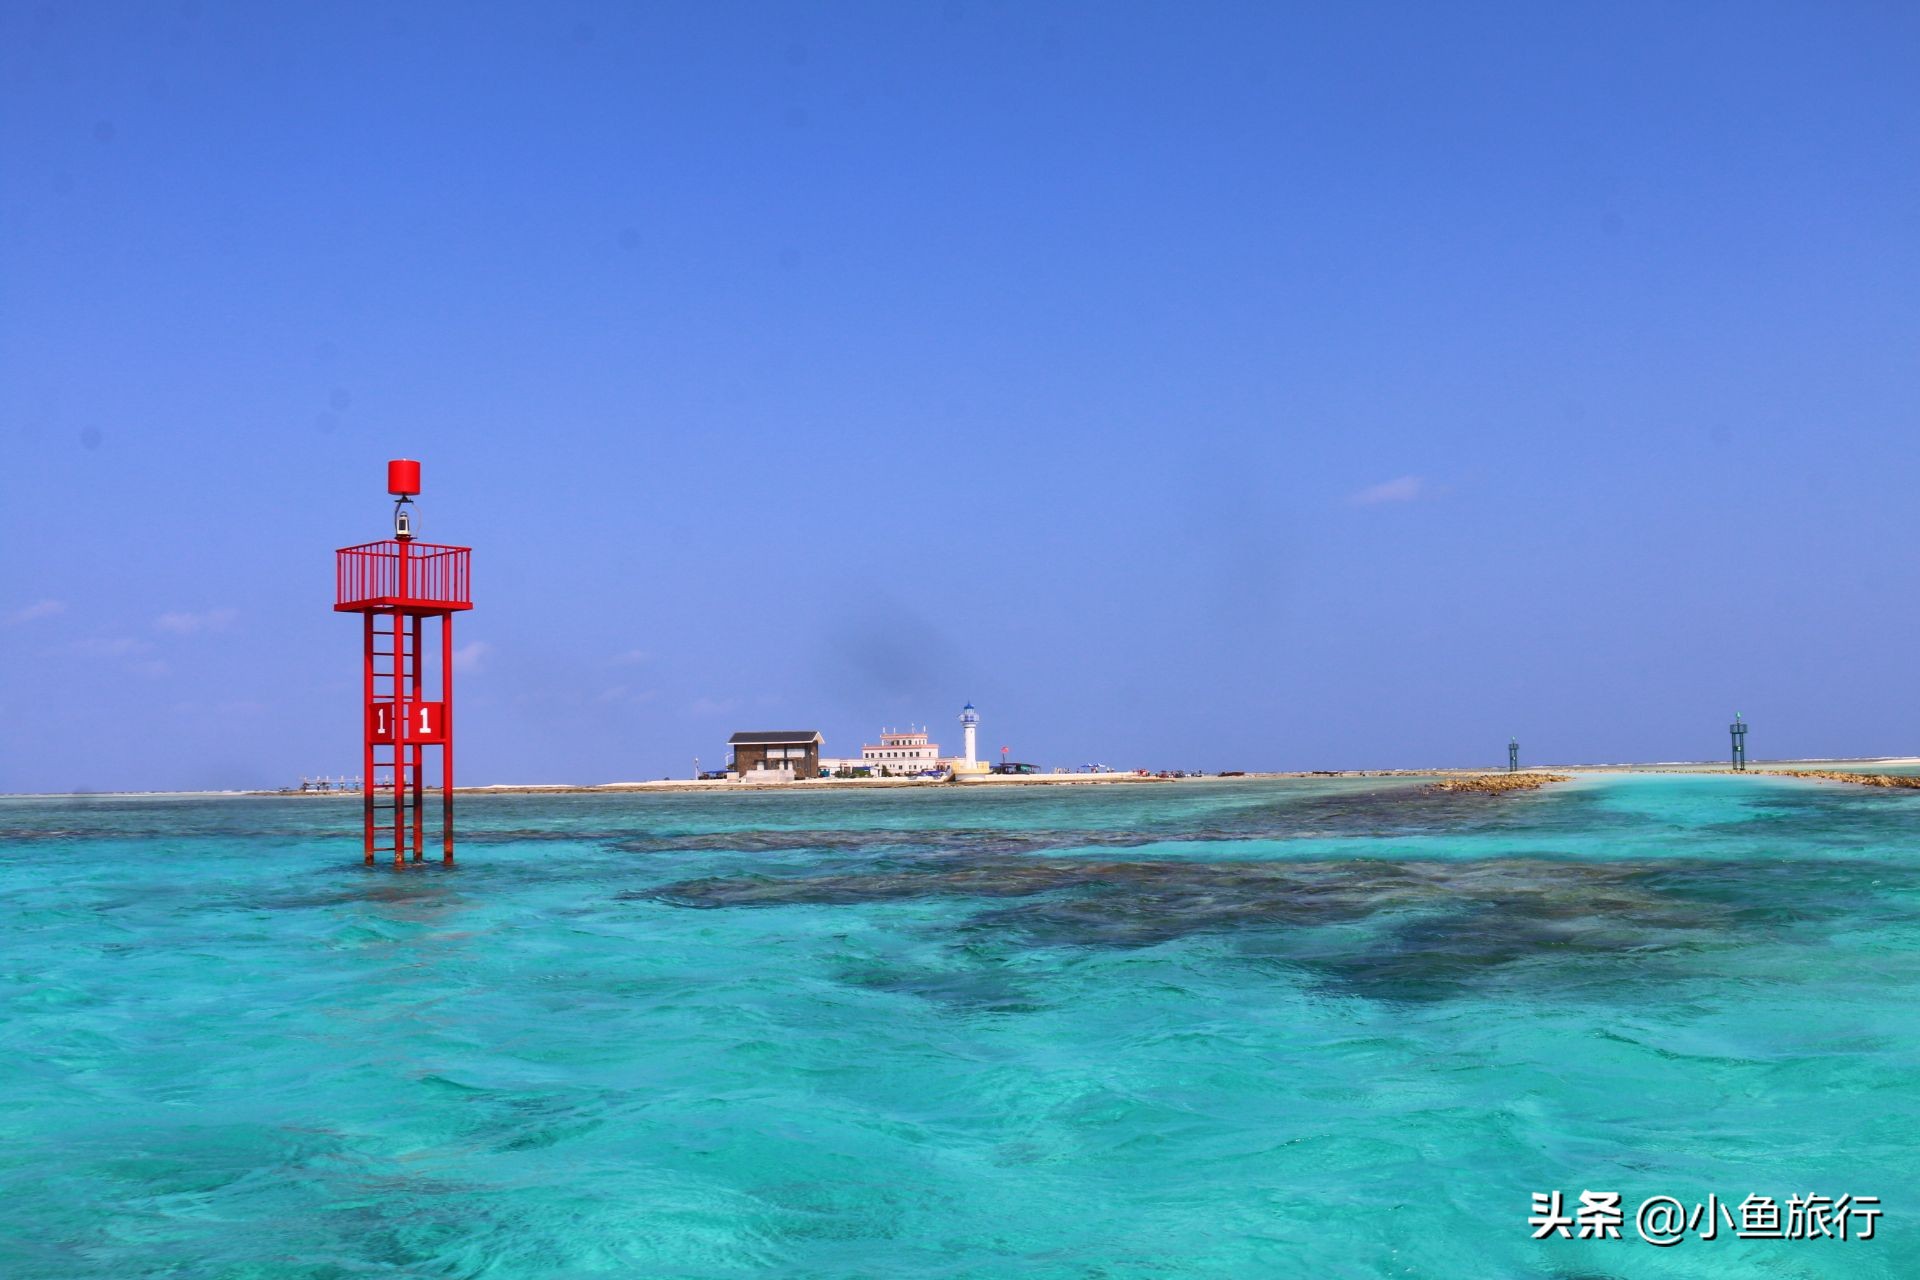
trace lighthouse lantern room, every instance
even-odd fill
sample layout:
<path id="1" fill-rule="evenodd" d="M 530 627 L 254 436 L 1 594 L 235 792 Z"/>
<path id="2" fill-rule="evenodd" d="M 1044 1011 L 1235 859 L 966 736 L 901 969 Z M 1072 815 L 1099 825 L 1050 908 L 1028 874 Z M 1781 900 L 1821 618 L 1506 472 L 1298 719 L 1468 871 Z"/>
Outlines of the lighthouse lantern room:
<path id="1" fill-rule="evenodd" d="M 443 861 L 453 863 L 453 614 L 470 609 L 470 548 L 418 542 L 413 531 L 412 499 L 420 493 L 420 462 L 396 459 L 388 464 L 389 491 L 394 497 L 394 538 L 339 549 L 336 554 L 336 611 L 361 613 L 363 620 L 363 796 L 365 861 L 372 865 L 378 853 L 390 850 L 395 864 L 423 861 L 426 768 L 431 752 L 438 751 Z M 430 636 L 429 622 L 437 622 L 438 636 Z"/>

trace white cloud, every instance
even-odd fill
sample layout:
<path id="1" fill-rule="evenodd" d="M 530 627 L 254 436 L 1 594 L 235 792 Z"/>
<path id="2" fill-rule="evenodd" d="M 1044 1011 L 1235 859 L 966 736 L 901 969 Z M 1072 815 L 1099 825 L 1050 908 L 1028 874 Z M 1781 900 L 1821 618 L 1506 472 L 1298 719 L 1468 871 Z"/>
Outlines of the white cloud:
<path id="1" fill-rule="evenodd" d="M 73 641 L 72 650 L 91 656 L 107 658 L 121 658 L 144 654 L 152 650 L 153 645 L 146 640 L 130 637 L 87 637 Z"/>
<path id="2" fill-rule="evenodd" d="M 15 610 L 6 615 L 7 625 L 17 625 L 59 615 L 67 611 L 67 604 L 63 601 L 52 599 L 42 599 Z"/>
<path id="3" fill-rule="evenodd" d="M 695 699 L 689 708 L 692 715 L 705 717 L 728 714 L 738 709 L 741 704 L 738 698 L 715 699 L 702 696 Z"/>
<path id="4" fill-rule="evenodd" d="M 1412 501 L 1420 497 L 1429 490 L 1427 482 L 1423 477 L 1410 475 L 1400 477 L 1365 488 L 1351 495 L 1349 501 L 1355 505 L 1376 505 Z"/>
<path id="5" fill-rule="evenodd" d="M 155 621 L 154 625 L 158 630 L 172 634 L 189 635 L 207 631 L 218 631 L 228 626 L 237 615 L 237 611 L 230 608 L 218 608 L 202 612 L 175 611 L 162 614 Z"/>
<path id="6" fill-rule="evenodd" d="M 476 640 L 455 648 L 453 655 L 453 666 L 456 673 L 471 674 L 481 671 L 492 648 L 487 642 Z"/>
<path id="7" fill-rule="evenodd" d="M 176 715 L 203 719 L 211 712 L 216 715 L 251 716 L 260 714 L 268 710 L 268 703 L 247 698 L 220 702 L 210 707 L 204 700 L 180 701 L 172 704 L 171 710 Z"/>
<path id="8" fill-rule="evenodd" d="M 164 661 L 151 656 L 155 647 L 151 642 L 137 637 L 118 636 L 77 638 L 68 647 L 70 651 L 122 665 L 125 670 L 149 677 L 158 677 L 170 674 L 170 666 Z"/>
<path id="9" fill-rule="evenodd" d="M 616 655 L 609 660 L 611 665 L 636 665 L 650 661 L 653 656 L 650 652 L 643 649 L 636 648 L 628 650 Z"/>
<path id="10" fill-rule="evenodd" d="M 648 689 L 634 690 L 629 686 L 622 684 L 608 687 L 598 695 L 597 702 L 613 704 L 619 703 L 630 704 L 640 704 L 653 700 L 657 695 L 657 690 Z"/>

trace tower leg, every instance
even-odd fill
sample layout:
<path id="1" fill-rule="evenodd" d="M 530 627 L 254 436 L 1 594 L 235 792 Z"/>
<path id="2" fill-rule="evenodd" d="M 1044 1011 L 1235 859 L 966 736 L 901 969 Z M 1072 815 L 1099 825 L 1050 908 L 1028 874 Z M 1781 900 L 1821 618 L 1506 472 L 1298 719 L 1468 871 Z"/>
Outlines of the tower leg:
<path id="1" fill-rule="evenodd" d="M 412 820 L 412 856 L 415 863 L 423 860 L 422 804 L 423 788 L 422 770 L 425 748 L 416 744 L 409 747 L 412 767 L 411 790 Z M 423 654 L 422 649 L 423 619 L 417 615 L 411 619 L 411 638 L 412 660 L 409 703 L 410 710 L 422 700 Z"/>
<path id="2" fill-rule="evenodd" d="M 392 715 L 396 737 L 393 755 L 393 775 L 391 780 L 393 799 L 393 857 L 396 867 L 404 866 L 406 843 L 406 805 L 405 768 L 407 757 L 403 731 L 412 710 L 406 699 L 405 674 L 405 655 L 406 629 L 401 614 L 388 614 L 391 619 L 394 660 Z"/>
<path id="3" fill-rule="evenodd" d="M 447 866 L 454 863 L 454 781 L 453 660 L 452 617 L 451 613 L 441 616 L 442 653 L 441 658 L 441 691 L 444 705 L 442 719 L 443 734 L 442 759 L 443 861 Z"/>
<path id="4" fill-rule="evenodd" d="M 374 659 L 375 631 L 373 613 L 363 613 L 363 762 L 362 775 L 364 860 L 369 867 L 374 864 L 375 826 L 375 787 L 372 709 L 374 690 Z"/>

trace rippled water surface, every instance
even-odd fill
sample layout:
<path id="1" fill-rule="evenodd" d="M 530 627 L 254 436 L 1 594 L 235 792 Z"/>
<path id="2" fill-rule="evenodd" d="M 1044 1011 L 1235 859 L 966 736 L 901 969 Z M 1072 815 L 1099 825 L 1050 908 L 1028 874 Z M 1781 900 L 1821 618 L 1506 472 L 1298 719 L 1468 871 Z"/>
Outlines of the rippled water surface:
<path id="1" fill-rule="evenodd" d="M 1059 1276 L 1887 1277 L 1920 1275 L 1920 795 L 1753 777 L 1661 776 L 1589 780 L 1530 797 L 1437 796 L 1401 780 L 1222 783 L 950 793 L 488 797 L 465 802 L 461 867 L 361 868 L 352 802 L 324 799 L 0 800 L 0 1275 L 10 1277 Z M 1623 1241 L 1530 1242 L 1529 1193 L 1553 1188 L 1680 1196 L 1881 1195 L 1887 1211 L 1873 1242 Z"/>

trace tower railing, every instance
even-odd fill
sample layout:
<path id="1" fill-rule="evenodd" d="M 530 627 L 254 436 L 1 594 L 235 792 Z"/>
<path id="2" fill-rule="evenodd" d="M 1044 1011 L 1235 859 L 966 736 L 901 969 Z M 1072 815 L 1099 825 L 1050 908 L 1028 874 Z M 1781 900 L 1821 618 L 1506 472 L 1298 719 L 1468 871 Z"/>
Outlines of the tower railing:
<path id="1" fill-rule="evenodd" d="M 383 607 L 408 610 L 460 610 L 471 609 L 470 548 L 389 539 L 341 549 L 336 552 L 336 611 L 352 611 Z"/>

